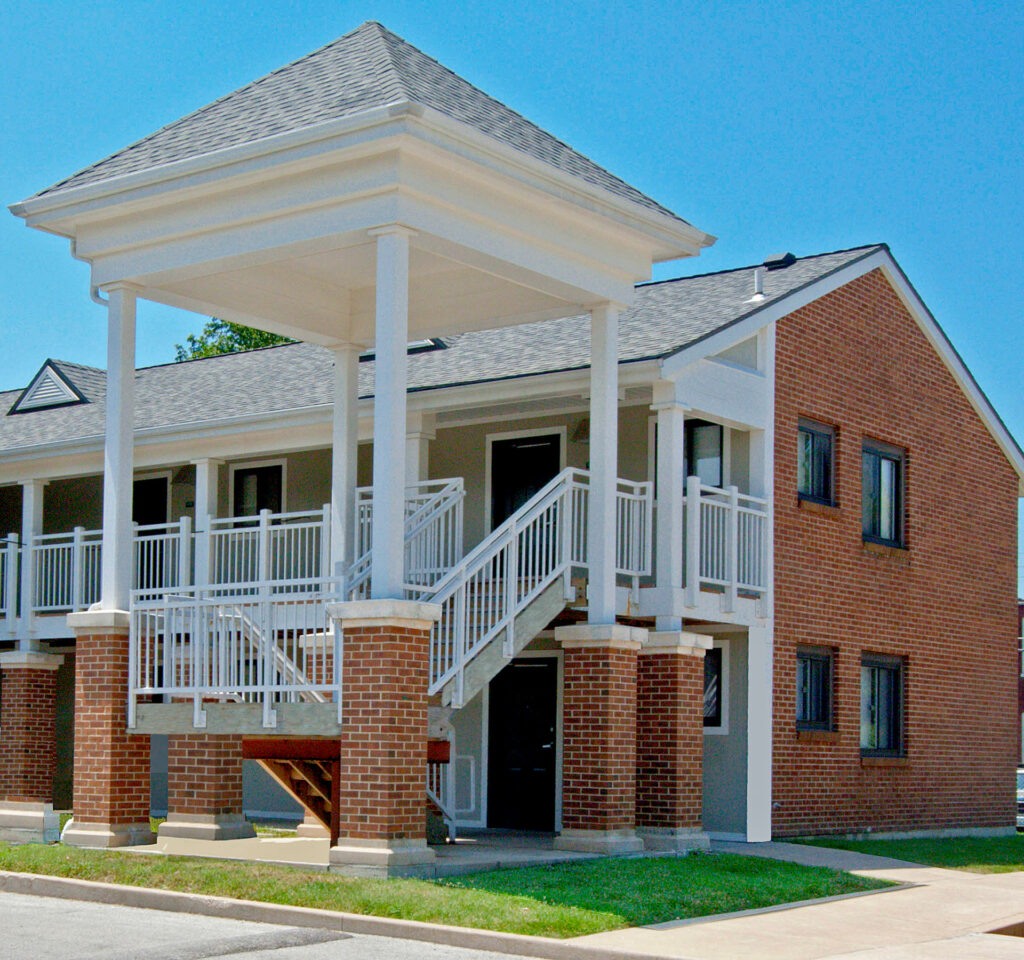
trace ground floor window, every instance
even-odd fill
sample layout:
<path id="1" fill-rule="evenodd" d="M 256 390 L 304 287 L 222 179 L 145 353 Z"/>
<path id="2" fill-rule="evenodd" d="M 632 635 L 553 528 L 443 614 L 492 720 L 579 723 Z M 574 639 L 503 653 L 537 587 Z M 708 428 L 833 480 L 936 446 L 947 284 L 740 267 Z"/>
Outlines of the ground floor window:
<path id="1" fill-rule="evenodd" d="M 797 652 L 796 701 L 797 729 L 811 729 L 828 730 L 832 728 L 832 707 L 833 657 L 831 650 L 817 648 L 799 648 Z"/>
<path id="2" fill-rule="evenodd" d="M 896 756 L 902 752 L 904 662 L 899 658 L 866 656 L 862 659 L 861 672 L 861 708 L 860 739 L 861 751 L 863 755 Z"/>
<path id="3" fill-rule="evenodd" d="M 704 727 L 722 727 L 723 677 L 722 647 L 716 647 L 705 651 L 704 666 L 704 692 L 703 723 Z"/>

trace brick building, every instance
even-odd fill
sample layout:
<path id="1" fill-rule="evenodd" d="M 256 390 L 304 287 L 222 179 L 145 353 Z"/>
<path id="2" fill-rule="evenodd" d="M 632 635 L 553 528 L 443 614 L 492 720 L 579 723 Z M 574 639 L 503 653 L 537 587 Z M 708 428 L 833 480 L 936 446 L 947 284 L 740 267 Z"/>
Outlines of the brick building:
<path id="1" fill-rule="evenodd" d="M 807 833 L 1012 829 L 1018 736 L 1015 598 L 1016 507 L 1024 471 L 1023 455 L 885 246 L 876 245 L 649 284 L 651 264 L 694 254 L 714 240 L 373 23 L 353 33 L 12 208 L 32 226 L 73 238 L 108 312 L 108 371 L 49 359 L 27 387 L 0 396 L 0 639 L 0 834 L 33 839 L 55 834 L 54 804 L 74 808 L 64 842 L 98 847 L 149 842 L 153 784 L 165 783 L 168 836 L 225 839 L 249 834 L 243 772 L 255 770 L 331 836 L 331 866 L 356 873 L 430 873 L 427 809 L 456 829 L 499 827 L 553 832 L 560 848 L 608 852 L 699 847 L 709 835 L 753 840 Z M 140 297 L 258 326 L 303 341 L 242 354 L 134 370 L 135 302 Z"/>

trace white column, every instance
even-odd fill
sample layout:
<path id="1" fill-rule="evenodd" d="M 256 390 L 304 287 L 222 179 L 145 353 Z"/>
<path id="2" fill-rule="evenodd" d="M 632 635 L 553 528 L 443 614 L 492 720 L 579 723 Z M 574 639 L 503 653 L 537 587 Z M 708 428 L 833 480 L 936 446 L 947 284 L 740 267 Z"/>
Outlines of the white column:
<path id="1" fill-rule="evenodd" d="M 211 583 L 211 521 L 217 516 L 219 496 L 219 469 L 222 464 L 221 460 L 209 458 L 193 461 L 195 468 L 195 526 L 196 538 L 195 561 L 195 585 L 205 587 Z"/>
<path id="2" fill-rule="evenodd" d="M 408 295 L 410 230 L 395 226 L 373 231 L 377 242 L 375 321 L 375 361 L 371 599 L 399 599 L 403 598 L 404 560 L 405 439 L 407 404 Z"/>
<path id="3" fill-rule="evenodd" d="M 35 595 L 36 564 L 31 550 L 33 538 L 43 532 L 43 514 L 44 492 L 47 481 L 34 479 L 21 482 L 22 501 L 21 543 L 23 549 L 20 573 L 21 583 L 21 604 L 22 630 L 27 633 L 32 630 L 33 624 L 32 605 Z M 20 639 L 19 648 L 30 649 L 33 642 L 27 636 Z"/>
<path id="4" fill-rule="evenodd" d="M 611 624 L 615 622 L 615 599 L 616 501 L 618 426 L 618 305 L 607 303 L 595 307 L 591 314 L 591 396 L 590 467 L 591 475 L 589 501 L 588 554 L 589 570 L 588 623 L 596 624 Z"/>
<path id="5" fill-rule="evenodd" d="M 100 608 L 106 610 L 128 610 L 132 581 L 133 549 L 132 513 L 135 348 L 136 324 L 136 296 L 134 287 L 119 284 L 109 289 L 107 347 L 106 422 L 104 461 L 103 522 Z"/>
<path id="6" fill-rule="evenodd" d="M 406 442 L 406 483 L 411 485 L 429 478 L 429 444 L 436 438 L 433 415 L 410 414 L 407 425 Z"/>
<path id="7" fill-rule="evenodd" d="M 331 537 L 331 574 L 336 577 L 343 576 L 355 558 L 355 493 L 357 481 L 358 432 L 358 369 L 360 350 L 356 345 L 345 343 L 334 348 L 334 376 L 332 438 Z"/>
<path id="8" fill-rule="evenodd" d="M 657 468 L 656 585 L 662 603 L 673 602 L 671 612 L 656 617 L 656 631 L 677 631 L 682 629 L 682 617 L 675 615 L 674 602 L 683 587 L 683 499 L 685 494 L 684 453 L 685 408 L 673 398 L 659 399 L 658 392 L 674 394 L 675 383 L 665 384 L 662 391 L 657 390 L 653 407 L 657 415 Z"/>

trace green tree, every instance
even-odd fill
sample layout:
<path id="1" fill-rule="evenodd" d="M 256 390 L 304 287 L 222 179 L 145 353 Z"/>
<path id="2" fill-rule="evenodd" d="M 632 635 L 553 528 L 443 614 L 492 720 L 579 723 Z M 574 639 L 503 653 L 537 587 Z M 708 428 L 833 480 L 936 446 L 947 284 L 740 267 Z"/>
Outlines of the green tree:
<path id="1" fill-rule="evenodd" d="M 290 338 L 266 332 L 216 318 L 211 318 L 198 335 L 189 335 L 184 346 L 176 344 L 176 361 L 178 362 L 255 349 L 291 342 Z"/>

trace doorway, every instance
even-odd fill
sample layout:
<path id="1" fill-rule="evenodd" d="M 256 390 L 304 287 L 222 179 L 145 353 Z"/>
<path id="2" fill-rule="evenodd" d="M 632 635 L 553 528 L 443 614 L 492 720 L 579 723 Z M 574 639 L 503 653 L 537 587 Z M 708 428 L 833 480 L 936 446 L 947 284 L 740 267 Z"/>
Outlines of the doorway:
<path id="1" fill-rule="evenodd" d="M 164 524 L 168 522 L 169 502 L 169 475 L 158 475 L 135 480 L 133 485 L 132 516 L 133 522 L 141 526 Z"/>
<path id="2" fill-rule="evenodd" d="M 564 432 L 527 431 L 519 435 L 488 438 L 489 445 L 490 529 L 496 528 L 559 473 L 563 462 Z"/>
<path id="3" fill-rule="evenodd" d="M 558 657 L 525 657 L 514 660 L 491 681 L 489 690 L 487 816 L 488 827 L 551 832 L 555 829 L 557 752 Z"/>

